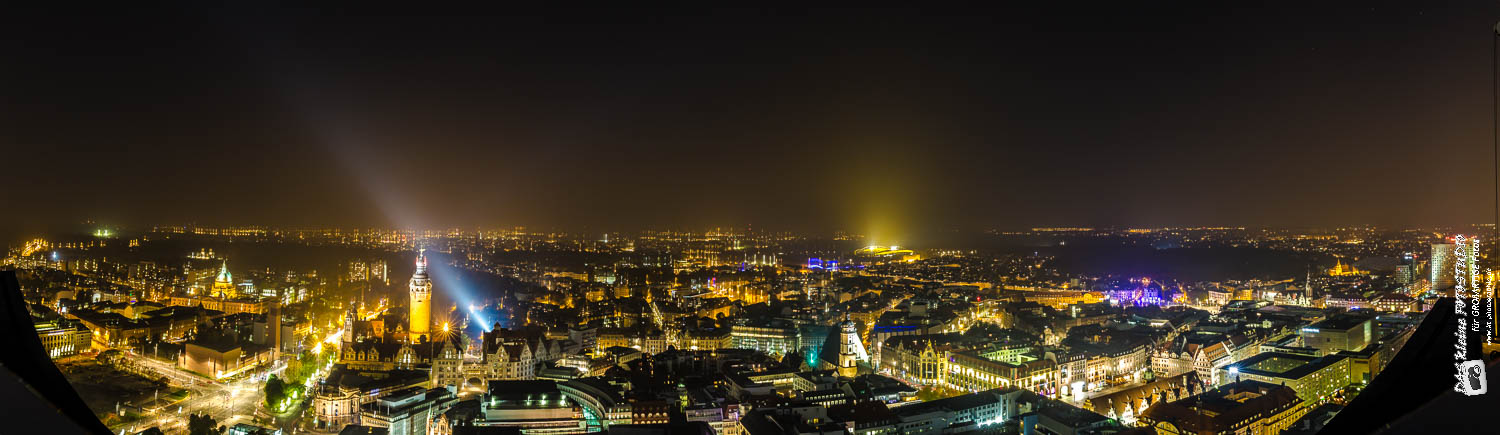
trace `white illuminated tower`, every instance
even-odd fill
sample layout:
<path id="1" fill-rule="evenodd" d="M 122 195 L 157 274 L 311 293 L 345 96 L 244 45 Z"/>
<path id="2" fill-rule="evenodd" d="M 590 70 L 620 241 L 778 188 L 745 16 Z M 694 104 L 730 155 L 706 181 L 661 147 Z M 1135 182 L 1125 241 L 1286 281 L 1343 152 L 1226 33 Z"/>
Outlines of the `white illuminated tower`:
<path id="1" fill-rule="evenodd" d="M 427 261 L 424 250 L 420 251 L 416 261 L 416 270 L 409 283 L 410 302 L 410 323 L 408 330 L 412 342 L 418 342 L 420 337 L 428 334 L 430 321 L 430 308 L 432 284 L 427 275 Z"/>
<path id="2" fill-rule="evenodd" d="M 354 303 L 351 301 L 349 310 L 347 310 L 342 331 L 342 343 L 352 343 L 354 340 L 354 332 L 356 321 L 356 309 Z"/>
<path id="3" fill-rule="evenodd" d="M 840 351 L 837 371 L 839 376 L 848 377 L 853 377 L 857 375 L 857 362 L 862 361 L 868 361 L 868 357 L 865 352 L 864 347 L 858 335 L 856 324 L 850 320 L 846 314 L 845 319 L 840 325 Z"/>

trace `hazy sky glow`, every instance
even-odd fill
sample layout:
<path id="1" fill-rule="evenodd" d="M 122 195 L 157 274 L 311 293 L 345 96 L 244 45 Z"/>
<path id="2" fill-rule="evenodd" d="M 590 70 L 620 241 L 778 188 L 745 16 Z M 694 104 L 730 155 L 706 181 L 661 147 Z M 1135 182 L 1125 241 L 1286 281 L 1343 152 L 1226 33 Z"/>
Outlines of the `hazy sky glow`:
<path id="1" fill-rule="evenodd" d="M 6 152 L 5 198 L 24 213 L 5 213 L 0 224 L 13 230 L 88 219 L 124 224 L 169 223 L 420 226 L 518 225 L 609 230 L 727 225 L 900 234 L 916 229 L 1049 226 L 1447 224 L 1492 220 L 1490 36 L 1497 9 L 1493 2 L 1468 2 L 1446 9 L 1351 5 L 1289 5 L 1284 9 L 1158 9 L 1137 3 L 1115 9 L 955 11 L 841 10 L 526 11 L 510 16 L 357 17 L 269 10 L 70 17 L 11 14 L 3 19 L 8 66 L 1 68 L 0 144 Z"/>

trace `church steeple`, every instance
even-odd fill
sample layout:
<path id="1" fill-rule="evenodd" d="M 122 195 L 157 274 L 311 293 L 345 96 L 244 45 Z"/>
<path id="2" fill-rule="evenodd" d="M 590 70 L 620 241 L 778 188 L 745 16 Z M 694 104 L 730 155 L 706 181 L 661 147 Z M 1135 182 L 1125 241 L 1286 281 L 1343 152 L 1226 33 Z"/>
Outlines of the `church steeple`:
<path id="1" fill-rule="evenodd" d="M 1305 301 L 1311 301 L 1313 297 L 1313 291 L 1311 283 L 1311 270 L 1310 267 L 1307 271 L 1306 281 L 1305 282 L 1304 293 Z"/>

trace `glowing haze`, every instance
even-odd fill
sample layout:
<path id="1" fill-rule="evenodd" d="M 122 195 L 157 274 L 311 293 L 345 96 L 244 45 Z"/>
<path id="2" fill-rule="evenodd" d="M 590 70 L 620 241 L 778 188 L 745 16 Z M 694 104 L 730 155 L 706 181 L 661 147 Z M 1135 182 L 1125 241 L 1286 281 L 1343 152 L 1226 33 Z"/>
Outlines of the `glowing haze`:
<path id="1" fill-rule="evenodd" d="M 990 14 L 911 10 L 837 11 L 523 11 L 511 16 L 318 18 L 284 11 L 247 10 L 216 16 L 145 13 L 137 17 L 13 17 L 5 28 L 11 60 L 0 72 L 8 103 L 0 107 L 0 143 L 7 152 L 6 199 L 24 213 L 5 213 L 0 226 L 13 233 L 88 219 L 130 225 L 173 223 L 429 227 L 518 225 L 587 231 L 725 227 L 858 232 L 881 244 L 908 244 L 928 231 L 1039 226 L 1458 224 L 1488 221 L 1491 210 L 1488 32 L 1497 6 L 1486 2 L 1477 10 L 1320 4 L 1274 9 L 1161 9 L 1133 3 L 1118 10 L 1003 10 Z"/>

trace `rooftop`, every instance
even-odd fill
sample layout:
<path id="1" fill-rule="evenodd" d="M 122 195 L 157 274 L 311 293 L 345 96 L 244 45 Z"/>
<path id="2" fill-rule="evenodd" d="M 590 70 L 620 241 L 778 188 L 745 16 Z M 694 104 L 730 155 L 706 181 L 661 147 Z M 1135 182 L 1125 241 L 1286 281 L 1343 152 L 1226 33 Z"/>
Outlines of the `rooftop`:
<path id="1" fill-rule="evenodd" d="M 502 381 L 490 381 L 489 390 L 487 397 L 492 400 L 511 401 L 557 400 L 563 397 L 557 386 L 556 382 L 548 380 L 506 380 Z"/>
<path id="2" fill-rule="evenodd" d="M 1222 386 L 1195 397 L 1149 407 L 1142 418 L 1158 422 L 1168 422 L 1185 432 L 1220 432 L 1232 430 L 1243 425 L 1280 412 L 1301 402 L 1294 391 L 1289 387 L 1251 380 L 1243 380 Z"/>
<path id="3" fill-rule="evenodd" d="M 1319 357 L 1275 352 L 1266 352 L 1248 358 L 1232 365 L 1241 373 L 1245 373 L 1291 379 L 1299 379 L 1323 369 L 1348 357 L 1342 354 L 1336 354 Z"/>
<path id="4" fill-rule="evenodd" d="M 1351 314 L 1340 314 L 1328 318 L 1308 326 L 1308 327 L 1317 331 L 1311 331 L 1315 332 L 1323 330 L 1331 330 L 1342 331 L 1351 329 L 1371 319 L 1371 317 L 1367 316 Z"/>

